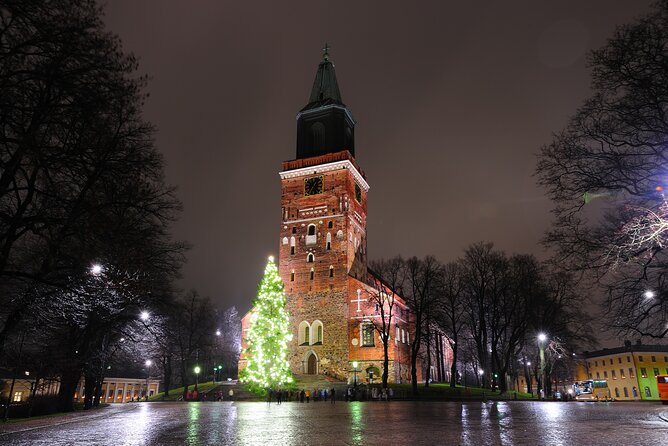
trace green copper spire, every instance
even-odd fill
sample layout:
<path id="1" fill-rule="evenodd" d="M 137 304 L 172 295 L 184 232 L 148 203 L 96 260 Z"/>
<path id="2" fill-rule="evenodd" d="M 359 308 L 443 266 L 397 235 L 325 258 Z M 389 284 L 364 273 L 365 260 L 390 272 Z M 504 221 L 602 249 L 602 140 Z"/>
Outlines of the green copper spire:
<path id="1" fill-rule="evenodd" d="M 319 65 L 312 88 L 308 104 L 301 110 L 303 111 L 312 109 L 327 105 L 333 104 L 344 105 L 342 100 L 335 73 L 334 65 L 329 59 L 329 47 L 326 43 L 323 52 L 323 58 Z"/>

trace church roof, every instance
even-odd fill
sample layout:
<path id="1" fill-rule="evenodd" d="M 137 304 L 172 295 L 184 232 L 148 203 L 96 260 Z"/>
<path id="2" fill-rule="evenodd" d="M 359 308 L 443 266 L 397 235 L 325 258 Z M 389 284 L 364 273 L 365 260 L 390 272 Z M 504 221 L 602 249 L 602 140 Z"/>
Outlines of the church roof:
<path id="1" fill-rule="evenodd" d="M 309 102 L 301 111 L 301 112 L 329 105 L 339 105 L 345 107 L 342 100 L 336 77 L 334 65 L 329 59 L 328 50 L 329 48 L 326 44 L 323 55 L 323 59 L 319 64 L 310 95 Z"/>

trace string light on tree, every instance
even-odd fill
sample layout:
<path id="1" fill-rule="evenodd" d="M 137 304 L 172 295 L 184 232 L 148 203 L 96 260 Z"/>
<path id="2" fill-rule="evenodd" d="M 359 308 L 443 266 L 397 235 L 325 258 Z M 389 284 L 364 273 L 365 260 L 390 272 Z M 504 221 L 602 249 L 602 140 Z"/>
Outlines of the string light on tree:
<path id="1" fill-rule="evenodd" d="M 244 352 L 247 359 L 247 365 L 240 375 L 240 380 L 248 384 L 253 391 L 261 392 L 269 388 L 277 388 L 293 382 L 287 358 L 288 354 L 288 343 L 292 338 L 290 331 L 288 314 L 285 308 L 287 301 L 284 292 L 284 287 L 273 258 L 270 256 L 255 300 L 246 339 L 247 347 Z"/>

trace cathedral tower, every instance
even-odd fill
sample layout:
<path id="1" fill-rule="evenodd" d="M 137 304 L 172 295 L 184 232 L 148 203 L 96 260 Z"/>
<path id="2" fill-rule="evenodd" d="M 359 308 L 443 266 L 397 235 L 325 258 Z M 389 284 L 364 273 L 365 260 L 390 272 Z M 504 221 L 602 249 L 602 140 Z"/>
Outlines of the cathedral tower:
<path id="1" fill-rule="evenodd" d="M 294 160 L 284 162 L 280 173 L 282 214 L 280 230 L 279 271 L 284 282 L 294 334 L 291 362 L 293 372 L 297 374 L 326 374 L 343 378 L 348 368 L 349 352 L 348 313 L 350 278 L 364 279 L 366 272 L 366 223 L 368 186 L 364 174 L 354 160 L 354 134 L 355 122 L 351 113 L 342 100 L 334 68 L 326 50 L 318 67 L 308 103 L 297 115 L 297 135 L 296 156 Z"/>

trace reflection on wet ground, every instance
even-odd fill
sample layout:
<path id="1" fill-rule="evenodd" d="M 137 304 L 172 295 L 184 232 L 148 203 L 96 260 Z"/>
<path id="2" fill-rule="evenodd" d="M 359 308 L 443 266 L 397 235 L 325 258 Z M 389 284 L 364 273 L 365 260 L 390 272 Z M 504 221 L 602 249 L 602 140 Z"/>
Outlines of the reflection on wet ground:
<path id="1" fill-rule="evenodd" d="M 655 445 L 668 444 L 668 407 L 650 403 L 473 402 L 423 402 L 285 403 L 281 405 L 262 403 L 201 402 L 197 403 L 133 403 L 108 409 L 108 416 L 90 418 L 66 424 L 41 428 L 10 434 L 0 434 L 0 443 L 14 445 L 61 445 L 84 444 L 109 445 L 152 445 L 156 444 L 219 445 L 422 445 L 445 444 L 478 445 L 609 445 L 614 444 Z"/>

